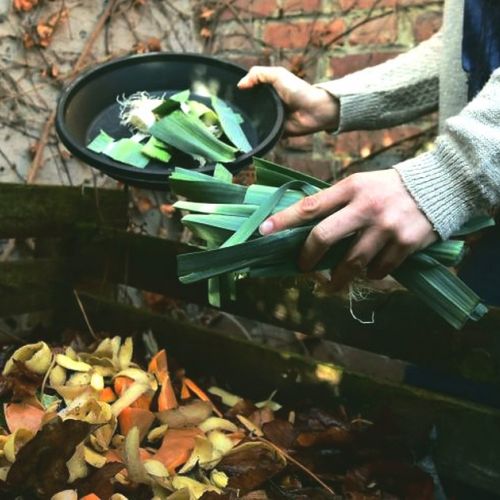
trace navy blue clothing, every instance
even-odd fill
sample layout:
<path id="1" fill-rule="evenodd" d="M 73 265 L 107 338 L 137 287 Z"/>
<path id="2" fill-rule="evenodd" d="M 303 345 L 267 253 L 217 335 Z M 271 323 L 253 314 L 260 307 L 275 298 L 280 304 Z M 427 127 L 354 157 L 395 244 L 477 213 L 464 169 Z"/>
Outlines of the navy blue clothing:
<path id="1" fill-rule="evenodd" d="M 500 66 L 500 0 L 465 0 L 464 15 L 462 63 L 464 70 L 468 73 L 469 81 L 469 99 L 473 98 L 483 87 L 494 70 Z"/>
<path id="2" fill-rule="evenodd" d="M 492 72 L 500 66 L 500 0 L 465 0 L 462 61 L 464 70 L 468 73 L 468 96 L 470 101 L 481 90 L 488 80 Z M 497 218 L 497 226 L 487 230 L 480 240 L 473 244 L 470 253 L 459 270 L 460 277 L 487 303 L 493 305 L 500 305 L 500 222 Z M 500 168 L 500 165 L 491 165 L 491 168 Z"/>

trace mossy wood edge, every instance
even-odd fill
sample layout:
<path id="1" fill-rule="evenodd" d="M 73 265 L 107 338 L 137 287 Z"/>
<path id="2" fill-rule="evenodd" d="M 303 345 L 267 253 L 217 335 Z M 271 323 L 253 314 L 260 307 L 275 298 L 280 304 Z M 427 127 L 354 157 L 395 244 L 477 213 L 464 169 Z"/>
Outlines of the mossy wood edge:
<path id="1" fill-rule="evenodd" d="M 435 460 L 441 474 L 490 491 L 500 492 L 500 411 L 437 395 L 430 392 L 371 378 L 301 356 L 275 350 L 243 340 L 232 338 L 210 329 L 148 312 L 81 292 L 80 296 L 94 330 L 120 334 L 137 333 L 151 329 L 161 345 L 193 374 L 206 372 L 218 377 L 218 383 L 227 382 L 231 390 L 244 392 L 250 396 L 264 398 L 274 389 L 278 389 L 278 399 L 297 401 L 305 395 L 314 404 L 331 404 L 338 395 L 348 401 L 349 407 L 367 418 L 384 409 L 389 409 L 399 418 L 408 437 L 421 436 L 435 426 L 437 433 L 435 448 Z M 84 328 L 80 311 L 76 306 L 64 308 L 58 322 L 68 327 Z M 339 385 L 335 385 L 335 380 L 340 380 Z"/>
<path id="2" fill-rule="evenodd" d="M 429 367 L 460 374 L 482 381 L 500 383 L 500 310 L 494 309 L 478 323 L 469 322 L 460 333 L 450 327 L 415 297 L 404 291 L 377 294 L 367 301 L 355 303 L 356 314 L 362 317 L 370 317 L 371 311 L 375 311 L 375 323 L 371 325 L 362 324 L 354 319 L 345 300 L 315 292 L 313 279 L 307 278 L 268 279 L 240 280 L 237 284 L 237 301 L 224 303 L 223 310 L 245 317 L 312 334 L 324 332 L 327 339 Z M 109 228 L 79 225 L 72 248 L 76 255 L 74 272 L 82 278 L 102 283 L 104 279 L 200 304 L 208 304 L 206 283 L 184 285 L 178 282 L 176 260 L 177 254 L 196 250 L 191 247 L 170 241 Z M 475 358 L 470 362 L 471 353 L 485 353 L 479 364 Z"/>
<path id="3" fill-rule="evenodd" d="M 0 262 L 0 317 L 12 316 L 25 313 L 54 309 L 59 302 L 71 288 L 68 278 L 70 274 L 67 260 L 62 259 L 36 259 L 10 262 Z"/>
<path id="4" fill-rule="evenodd" d="M 0 184 L 0 238 L 15 238 L 64 236 L 68 229 L 78 222 L 86 222 L 124 228 L 127 224 L 127 208 L 128 200 L 126 195 L 123 191 L 93 188 L 10 184 Z"/>

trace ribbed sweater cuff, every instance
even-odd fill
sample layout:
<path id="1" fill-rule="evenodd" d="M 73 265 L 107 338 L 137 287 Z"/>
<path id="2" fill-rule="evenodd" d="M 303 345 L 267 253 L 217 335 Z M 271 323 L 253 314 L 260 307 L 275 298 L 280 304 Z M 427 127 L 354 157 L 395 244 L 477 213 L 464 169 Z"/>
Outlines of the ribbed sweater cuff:
<path id="1" fill-rule="evenodd" d="M 394 167 L 400 175 L 406 187 L 442 239 L 447 239 L 474 215 L 479 212 L 477 205 L 482 196 L 479 189 L 467 174 L 468 169 L 446 144 L 438 144 L 435 150 L 398 164 Z"/>
<path id="2" fill-rule="evenodd" d="M 330 132 L 338 133 L 356 130 L 360 130 L 373 129 L 379 115 L 377 94 L 364 94 L 360 93 L 354 94 L 348 94 L 336 84 L 338 82 L 333 81 L 315 84 L 315 86 L 320 87 L 339 99 L 340 107 L 339 125 L 337 129 Z"/>

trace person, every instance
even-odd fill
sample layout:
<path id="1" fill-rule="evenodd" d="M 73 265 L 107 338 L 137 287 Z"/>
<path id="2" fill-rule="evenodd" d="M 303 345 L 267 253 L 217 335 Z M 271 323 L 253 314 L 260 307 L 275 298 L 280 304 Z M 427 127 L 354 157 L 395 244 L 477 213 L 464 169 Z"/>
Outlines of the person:
<path id="1" fill-rule="evenodd" d="M 447 239 L 474 215 L 492 213 L 500 204 L 500 52 L 500 2 L 493 0 L 445 0 L 442 26 L 438 33 L 409 51 L 379 65 L 356 72 L 335 80 L 312 85 L 280 67 L 252 67 L 237 85 L 242 90 L 264 83 L 273 85 L 287 107 L 285 134 L 292 136 L 308 134 L 323 130 L 339 133 L 353 130 L 385 128 L 401 124 L 439 108 L 439 133 L 434 149 L 381 171 L 358 173 L 349 176 L 330 187 L 268 218 L 260 227 L 261 234 L 267 234 L 297 225 L 307 220 L 320 218 L 303 245 L 299 261 L 302 271 L 310 270 L 321 258 L 330 246 L 349 234 L 356 233 L 356 239 L 343 260 L 332 272 L 332 285 L 339 290 L 364 271 L 369 278 L 380 279 L 388 274 L 413 252 L 423 248 L 440 238 Z M 483 298 L 491 303 L 500 303 L 500 268 L 492 296 Z M 500 237 L 495 260 L 500 263 Z"/>

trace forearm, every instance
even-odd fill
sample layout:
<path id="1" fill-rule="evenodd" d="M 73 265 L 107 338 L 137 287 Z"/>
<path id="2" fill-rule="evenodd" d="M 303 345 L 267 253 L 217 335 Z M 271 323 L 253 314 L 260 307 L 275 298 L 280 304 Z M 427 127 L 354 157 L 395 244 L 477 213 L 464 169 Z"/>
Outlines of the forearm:
<path id="1" fill-rule="evenodd" d="M 407 188 L 442 238 L 448 237 L 474 215 L 489 212 L 500 207 L 500 99 L 500 69 L 497 69 L 478 96 L 466 106 L 462 112 L 447 121 L 444 132 L 438 137 L 436 149 L 395 166 Z"/>
<path id="2" fill-rule="evenodd" d="M 354 130 L 387 128 L 406 122 L 437 109 L 439 87 L 438 78 L 441 47 L 441 34 L 439 33 L 406 53 L 379 65 L 356 72 L 339 79 L 317 84 L 340 100 L 340 118 L 338 132 Z"/>

